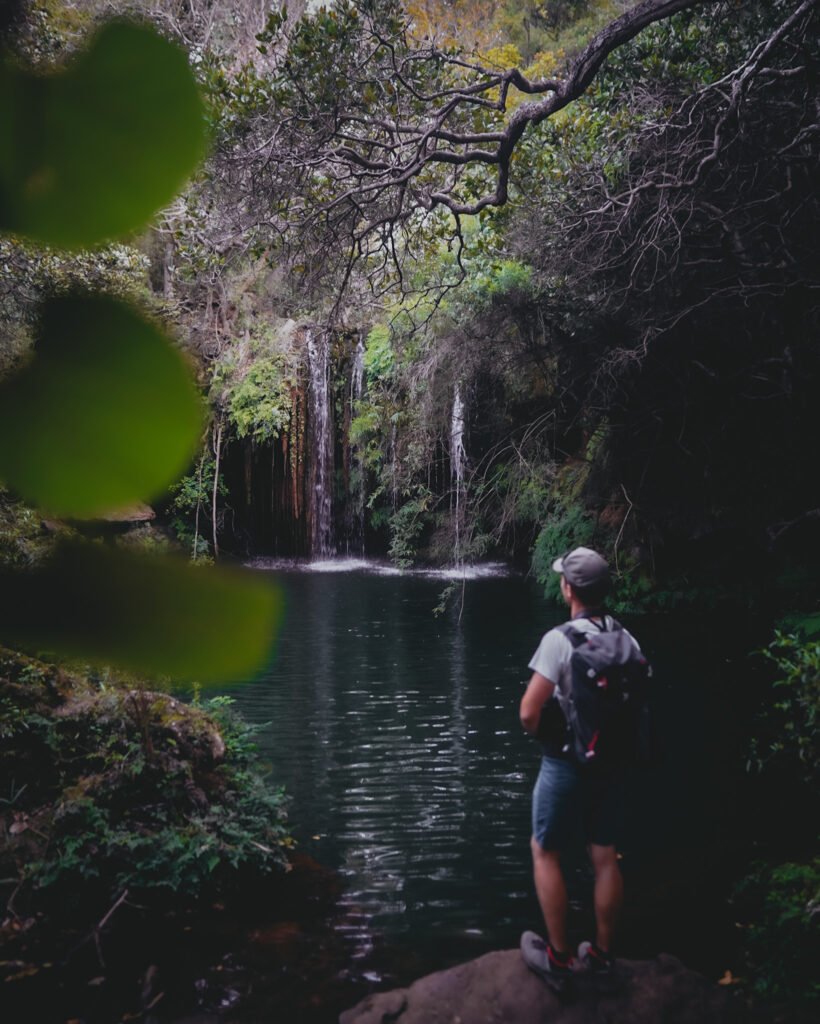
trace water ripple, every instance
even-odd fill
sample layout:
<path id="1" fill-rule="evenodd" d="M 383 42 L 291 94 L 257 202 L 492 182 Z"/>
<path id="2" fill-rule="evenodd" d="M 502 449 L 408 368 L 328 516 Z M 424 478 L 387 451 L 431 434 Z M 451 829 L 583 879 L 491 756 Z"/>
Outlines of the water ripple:
<path id="1" fill-rule="evenodd" d="M 260 746 L 292 799 L 290 812 L 302 850 L 339 871 L 345 883 L 338 929 L 351 947 L 351 958 L 367 961 L 376 936 L 413 936 L 424 945 L 431 934 L 494 945 L 518 940 L 497 934 L 500 920 L 517 929 L 528 910 L 538 913 L 530 879 L 529 790 L 537 769 L 537 754 L 517 725 L 523 669 L 544 628 L 534 617 L 531 592 L 520 578 L 498 578 L 501 567 L 487 567 L 488 576 L 468 581 L 461 623 L 456 612 L 437 619 L 432 612 L 439 599 L 440 577 L 391 575 L 372 563 L 363 569 L 349 562 L 282 568 L 281 563 L 255 562 L 257 568 L 278 570 L 290 609 L 272 668 L 258 684 L 234 691 L 240 710 L 253 721 L 269 723 L 259 735 Z"/>

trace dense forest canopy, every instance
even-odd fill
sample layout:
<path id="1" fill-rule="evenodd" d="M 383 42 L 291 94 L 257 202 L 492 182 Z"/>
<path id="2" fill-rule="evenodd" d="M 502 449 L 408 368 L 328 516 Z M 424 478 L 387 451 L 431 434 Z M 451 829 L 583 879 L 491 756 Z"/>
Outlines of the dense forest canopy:
<path id="1" fill-rule="evenodd" d="M 4 241 L 5 363 L 24 352 L 36 296 L 81 282 L 143 296 L 170 321 L 198 360 L 211 411 L 210 443 L 167 507 L 177 529 L 196 550 L 307 552 L 317 538 L 309 494 L 319 472 L 331 493 L 330 547 L 364 546 L 400 561 L 469 559 L 493 552 L 539 564 L 557 546 L 594 540 L 615 558 L 626 602 L 675 601 L 707 585 L 747 587 L 742 567 L 758 561 L 813 599 L 806 551 L 816 558 L 819 494 L 803 460 L 817 369 L 816 2 L 809 0 L 586 2 L 343 2 L 308 10 L 245 3 L 87 0 L 68 9 L 43 1 L 23 5 L 8 39 L 22 58 L 38 66 L 73 51 L 113 11 L 148 20 L 185 46 L 206 96 L 214 149 L 201 173 L 146 236 L 56 262 L 51 252 Z M 320 467 L 310 465 L 314 394 L 304 324 L 329 335 L 330 453 Z"/>
<path id="2" fill-rule="evenodd" d="M 401 4 L 337 4 L 288 32 L 283 16 L 272 16 L 262 37 L 273 47 L 286 47 L 255 95 L 257 109 L 245 117 L 245 161 L 234 152 L 232 186 L 249 206 L 257 195 L 265 205 L 259 217 L 292 236 L 299 225 L 309 238 L 318 232 L 323 243 L 349 250 L 354 259 L 386 248 L 395 261 L 396 228 L 413 229 L 422 212 L 442 208 L 459 218 L 508 201 L 511 160 L 522 135 L 582 95 L 609 53 L 648 25 L 694 4 L 691 0 L 647 0 L 630 9 L 600 32 L 560 77 L 527 77 L 518 66 L 481 65 L 455 44 L 441 48 L 432 40 L 421 46 L 410 35 Z M 298 234 L 301 246 L 310 243 Z M 525 96 L 544 96 L 529 102 Z"/>
<path id="3" fill-rule="evenodd" d="M 809 793 L 817 775 L 820 602 L 820 481 L 812 463 L 818 378 L 818 0 L 353 0 L 285 5 L 252 0 L 13 0 L 0 15 L 0 336 L 0 623 L 15 645 L 199 681 L 251 676 L 267 656 L 282 604 L 270 582 L 188 564 L 271 555 L 313 559 L 350 554 L 449 566 L 500 557 L 531 572 L 557 597 L 552 558 L 581 543 L 603 550 L 615 571 L 614 611 L 741 607 L 744 621 L 785 626 L 765 653 L 780 691 L 755 722 L 748 764 L 770 774 L 772 791 Z M 108 669 L 84 685 L 17 654 L 3 653 L 5 735 L 20 743 L 29 776 L 1 802 L 31 811 L 46 750 L 77 765 L 76 736 L 118 734 L 100 755 L 119 772 L 123 750 L 151 767 L 163 795 L 161 764 L 182 737 L 144 686 L 107 696 Z M 759 993 L 816 1000 L 815 962 L 807 956 L 817 905 L 817 865 L 803 847 L 811 813 L 771 854 L 802 863 L 749 865 L 750 921 L 743 938 Z M 244 789 L 219 823 L 242 826 L 242 855 L 228 842 L 229 862 L 284 863 L 280 808 L 244 770 L 246 738 L 234 742 Z M 151 863 L 194 891 L 220 861 L 198 851 L 186 881 L 169 831 Z M 99 829 L 116 860 L 124 841 L 103 815 L 70 870 L 97 871 Z M 107 73 L 129 81 L 130 117 L 93 102 Z M 80 693 L 77 728 L 63 746 L 49 717 L 65 696 Z M 198 711 L 188 718 L 194 746 L 214 747 Z M 153 728 L 169 749 L 153 750 Z"/>

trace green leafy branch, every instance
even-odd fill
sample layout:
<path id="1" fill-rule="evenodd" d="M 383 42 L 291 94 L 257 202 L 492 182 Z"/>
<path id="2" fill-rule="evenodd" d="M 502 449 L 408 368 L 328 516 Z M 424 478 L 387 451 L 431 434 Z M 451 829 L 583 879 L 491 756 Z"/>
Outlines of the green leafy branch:
<path id="1" fill-rule="evenodd" d="M 184 52 L 149 28 L 117 20 L 105 26 L 70 66 L 40 74 L 7 59 L 0 62 L 0 232 L 72 252 L 99 246 L 135 231 L 171 200 L 198 165 L 207 148 L 206 114 Z M 186 360 L 165 329 L 124 299 L 82 291 L 46 299 L 39 312 L 34 358 L 0 387 L 0 477 L 10 489 L 54 516 L 97 520 L 124 506 L 161 496 L 187 470 L 202 433 L 201 403 Z M 34 571 L 11 569 L 0 578 L 3 639 L 150 672 L 208 679 L 243 676 L 258 670 L 268 656 L 282 602 L 270 586 L 223 570 L 203 572 L 192 566 L 72 543 Z"/>

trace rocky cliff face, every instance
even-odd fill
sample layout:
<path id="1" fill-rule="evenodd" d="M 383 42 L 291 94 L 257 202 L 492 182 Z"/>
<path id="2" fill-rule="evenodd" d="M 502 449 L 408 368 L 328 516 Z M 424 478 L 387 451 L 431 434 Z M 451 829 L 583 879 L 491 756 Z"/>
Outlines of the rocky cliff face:
<path id="1" fill-rule="evenodd" d="M 612 994 L 598 994 L 589 979 L 579 975 L 573 993 L 559 999 L 541 979 L 528 970 L 517 950 L 492 952 L 472 961 L 422 978 L 408 988 L 371 995 L 340 1015 L 339 1024 L 661 1024 L 739 1024 L 751 1020 L 743 1003 L 702 976 L 684 967 L 676 958 L 664 954 L 651 961 L 619 961 L 618 989 Z"/>

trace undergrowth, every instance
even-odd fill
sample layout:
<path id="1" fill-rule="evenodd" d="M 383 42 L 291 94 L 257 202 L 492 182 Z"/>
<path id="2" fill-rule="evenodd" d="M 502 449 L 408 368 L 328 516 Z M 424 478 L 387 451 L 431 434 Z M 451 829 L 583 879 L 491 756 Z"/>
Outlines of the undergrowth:
<path id="1" fill-rule="evenodd" d="M 166 695 L 65 680 L 53 667 L 4 652 L 0 662 L 0 836 L 0 873 L 14 888 L 12 912 L 63 911 L 85 901 L 106 902 L 126 890 L 166 889 L 187 897 L 222 894 L 239 887 L 241 880 L 287 868 L 287 850 L 293 844 L 287 827 L 283 787 L 273 784 L 255 745 L 254 729 L 235 715 L 226 697 L 186 705 Z"/>
<path id="2" fill-rule="evenodd" d="M 732 892 L 732 902 L 741 927 L 748 976 L 746 983 L 751 994 L 765 1002 L 782 1002 L 815 1010 L 820 1004 L 820 981 L 816 968 L 816 940 L 820 909 L 820 856 L 807 857 L 804 851 L 793 850 L 791 859 L 755 860 Z M 772 781 L 778 795 L 788 791 L 790 799 L 810 821 L 817 821 L 817 780 L 820 773 L 820 642 L 799 633 L 778 631 L 768 647 L 753 654 L 766 658 L 772 670 L 773 686 L 757 716 L 755 733 L 750 742 L 747 768 Z"/>

